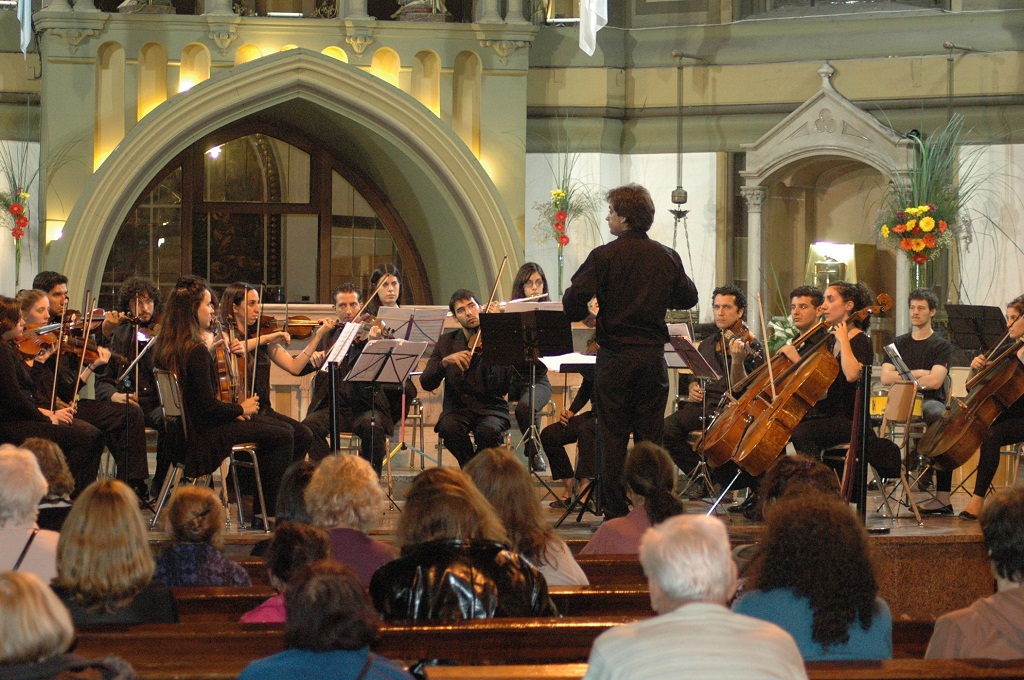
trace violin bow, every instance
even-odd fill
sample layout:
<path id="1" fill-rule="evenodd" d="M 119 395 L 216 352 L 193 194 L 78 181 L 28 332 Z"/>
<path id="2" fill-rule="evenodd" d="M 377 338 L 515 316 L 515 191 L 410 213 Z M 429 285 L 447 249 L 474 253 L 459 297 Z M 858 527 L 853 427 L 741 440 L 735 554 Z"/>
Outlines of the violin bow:
<path id="1" fill-rule="evenodd" d="M 500 278 L 508 262 L 508 255 L 504 256 L 498 272 L 496 276 L 487 302 L 482 311 L 485 312 L 493 301 L 496 294 Z M 481 334 L 479 326 L 477 332 L 470 348 L 470 352 L 474 352 L 479 345 Z"/>
<path id="2" fill-rule="evenodd" d="M 759 290 L 757 294 L 758 309 L 760 322 L 762 329 L 765 329 L 764 352 L 764 359 L 766 363 L 769 376 L 769 384 L 771 388 L 773 402 L 776 397 L 776 393 L 774 377 L 771 362 L 772 358 L 769 345 L 767 341 L 767 326 L 765 320 L 762 298 Z"/>
<path id="3" fill-rule="evenodd" d="M 262 332 L 260 321 L 263 315 L 264 304 L 265 284 L 261 283 L 260 290 L 260 304 L 257 322 L 256 338 L 257 342 L 253 352 L 253 357 L 252 376 L 249 383 L 255 390 L 256 372 L 257 362 Z M 285 328 L 287 328 L 287 319 Z"/>
<path id="4" fill-rule="evenodd" d="M 65 329 L 64 325 L 68 307 L 66 300 L 65 305 L 62 311 L 60 326 L 58 333 L 58 341 L 57 346 L 53 381 L 51 394 L 50 411 L 54 412 L 56 405 L 57 370 L 59 369 L 62 352 L 63 340 Z"/>
<path id="5" fill-rule="evenodd" d="M 76 372 L 75 387 L 71 404 L 72 408 L 76 408 L 79 397 L 79 392 L 81 385 L 81 374 L 84 368 L 88 339 L 87 326 L 83 326 L 83 343 L 78 370 Z M 90 324 L 95 310 L 91 307 L 93 303 L 91 289 L 87 293 L 87 306 L 84 308 L 89 310 L 89 316 Z"/>

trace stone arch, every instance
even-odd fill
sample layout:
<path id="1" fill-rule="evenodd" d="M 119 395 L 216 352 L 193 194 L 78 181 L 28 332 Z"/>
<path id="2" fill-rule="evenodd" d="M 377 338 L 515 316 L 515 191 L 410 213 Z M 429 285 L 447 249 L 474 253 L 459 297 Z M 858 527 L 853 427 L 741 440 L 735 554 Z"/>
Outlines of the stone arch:
<path id="1" fill-rule="evenodd" d="M 835 71 L 827 62 L 817 69 L 822 81 L 818 91 L 757 141 L 743 146 L 746 151 L 746 169 L 740 173 L 744 183 L 741 189 L 748 206 L 747 241 L 747 293 L 754 298 L 761 290 L 761 281 L 765 278 L 762 266 L 762 250 L 768 236 L 762 228 L 762 205 L 770 187 L 785 173 L 807 176 L 827 176 L 839 167 L 868 167 L 887 177 L 893 172 L 906 173 L 913 167 L 913 150 L 911 142 L 856 106 L 836 91 L 831 81 Z M 905 300 L 909 290 L 909 279 L 905 258 L 896 258 L 896 300 Z M 905 325 L 906 305 L 897 305 L 897 329 Z M 754 328 L 759 326 L 758 320 L 752 317 L 749 321 Z"/>
<path id="2" fill-rule="evenodd" d="M 503 254 L 511 259 L 502 281 L 507 289 L 523 255 L 510 215 L 496 188 L 479 163 L 452 130 L 409 95 L 356 68 L 305 48 L 267 56 L 217 75 L 168 100 L 133 128 L 88 182 L 65 225 L 63 262 L 54 262 L 79 286 L 99 288 L 102 269 L 119 227 L 138 196 L 159 171 L 191 144 L 228 124 L 258 112 L 264 118 L 288 120 L 350 160 L 371 181 L 382 187 L 406 222 L 424 262 L 434 297 L 441 300 L 458 287 L 489 289 Z"/>

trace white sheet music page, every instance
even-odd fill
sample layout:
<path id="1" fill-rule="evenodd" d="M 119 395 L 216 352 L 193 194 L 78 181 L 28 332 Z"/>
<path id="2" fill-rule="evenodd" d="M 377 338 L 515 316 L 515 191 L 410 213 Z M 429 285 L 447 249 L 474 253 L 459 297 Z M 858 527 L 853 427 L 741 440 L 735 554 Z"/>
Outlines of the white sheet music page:
<path id="1" fill-rule="evenodd" d="M 568 354 L 540 357 L 540 360 L 549 371 L 560 373 L 562 364 L 591 364 L 596 365 L 597 355 L 577 353 L 572 353 Z"/>
<path id="2" fill-rule="evenodd" d="M 341 332 L 333 345 L 329 351 L 324 363 L 321 365 L 320 370 L 326 372 L 329 363 L 342 363 L 347 355 L 349 348 L 361 329 L 362 324 L 351 322 L 347 322 L 343 327 Z"/>

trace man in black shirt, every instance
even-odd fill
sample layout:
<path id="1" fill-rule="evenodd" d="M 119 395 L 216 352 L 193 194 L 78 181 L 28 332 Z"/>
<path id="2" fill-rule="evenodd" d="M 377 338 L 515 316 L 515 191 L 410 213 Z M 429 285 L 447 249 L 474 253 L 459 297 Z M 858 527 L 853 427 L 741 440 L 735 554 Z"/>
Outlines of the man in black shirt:
<path id="1" fill-rule="evenodd" d="M 601 312 L 596 318 L 596 341 L 600 346 L 595 373 L 594 399 L 599 421 L 599 436 L 602 442 L 602 499 L 606 519 L 625 515 L 630 511 L 622 473 L 630 434 L 638 441 L 660 442 L 663 434 L 664 412 L 668 397 L 668 377 L 662 349 L 669 338 L 664 318 L 668 308 L 690 308 L 698 302 L 697 290 L 685 271 L 677 253 L 649 238 L 647 233 L 653 224 L 654 205 L 648 190 L 638 185 L 632 184 L 611 190 L 607 195 L 609 213 L 606 219 L 615 241 L 594 249 L 574 275 L 561 301 L 570 320 L 583 320 L 591 314 L 587 303 L 596 296 Z"/>

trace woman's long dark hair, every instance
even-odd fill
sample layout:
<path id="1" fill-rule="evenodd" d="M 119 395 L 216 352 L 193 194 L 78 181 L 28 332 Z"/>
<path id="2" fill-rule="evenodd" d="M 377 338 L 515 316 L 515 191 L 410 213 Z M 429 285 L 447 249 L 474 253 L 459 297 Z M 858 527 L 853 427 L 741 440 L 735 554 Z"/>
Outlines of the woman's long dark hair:
<path id="1" fill-rule="evenodd" d="M 370 281 L 370 289 L 366 294 L 372 294 L 382 279 L 389 275 L 395 276 L 398 280 L 400 286 L 399 295 L 395 303 L 400 304 L 402 299 L 401 274 L 399 270 L 394 264 L 388 263 L 383 263 L 375 268 L 371 274 Z M 368 313 L 375 315 L 381 306 L 381 302 L 377 294 L 370 301 L 367 308 Z"/>
<path id="2" fill-rule="evenodd" d="M 161 322 L 161 328 L 152 351 L 154 355 L 154 366 L 174 371 L 180 377 L 184 359 L 194 346 L 203 342 L 197 311 L 205 293 L 209 289 L 204 278 L 188 274 L 178 280 L 167 299 Z"/>
<path id="3" fill-rule="evenodd" d="M 549 291 L 548 282 L 543 270 L 539 264 L 532 262 L 526 262 L 519 269 L 513 282 L 512 291 L 510 299 L 517 299 L 525 297 L 525 284 L 531 278 L 534 273 L 539 273 L 543 281 L 543 291 L 546 295 Z"/>
<path id="4" fill-rule="evenodd" d="M 837 289 L 844 302 L 853 302 L 853 308 L 848 314 L 852 314 L 870 305 L 873 300 L 873 295 L 871 290 L 862 282 L 852 283 L 844 281 L 838 281 L 830 283 L 828 287 Z M 855 325 L 862 330 L 866 330 L 870 323 L 870 316 Z"/>
<path id="5" fill-rule="evenodd" d="M 783 588 L 791 589 L 795 595 L 809 600 L 813 615 L 812 639 L 826 647 L 848 643 L 850 627 L 858 621 L 864 630 L 870 629 L 875 612 L 878 589 L 866 531 L 844 501 L 815 491 L 808 491 L 795 497 L 781 499 L 767 507 L 765 534 L 747 573 L 751 587 L 761 591 Z"/>
<path id="6" fill-rule="evenodd" d="M 673 493 L 675 482 L 674 466 L 666 450 L 660 446 L 648 441 L 643 441 L 634 445 L 630 450 L 624 468 L 625 480 L 631 490 L 645 500 L 644 506 L 652 525 L 659 523 L 670 517 L 683 512 L 683 504 Z"/>

